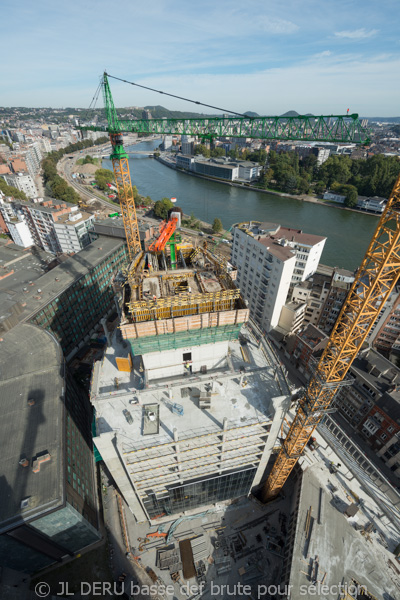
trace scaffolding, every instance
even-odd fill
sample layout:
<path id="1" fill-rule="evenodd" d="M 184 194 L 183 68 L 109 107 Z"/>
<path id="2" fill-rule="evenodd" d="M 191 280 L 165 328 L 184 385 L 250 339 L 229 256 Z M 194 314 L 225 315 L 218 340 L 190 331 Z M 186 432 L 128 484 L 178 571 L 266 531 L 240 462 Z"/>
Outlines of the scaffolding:
<path id="1" fill-rule="evenodd" d="M 170 350 L 190 346 L 236 340 L 238 338 L 242 323 L 237 324 L 186 331 L 169 334 L 148 336 L 129 340 L 131 344 L 132 351 L 134 355 L 140 355 L 152 352 Z"/>

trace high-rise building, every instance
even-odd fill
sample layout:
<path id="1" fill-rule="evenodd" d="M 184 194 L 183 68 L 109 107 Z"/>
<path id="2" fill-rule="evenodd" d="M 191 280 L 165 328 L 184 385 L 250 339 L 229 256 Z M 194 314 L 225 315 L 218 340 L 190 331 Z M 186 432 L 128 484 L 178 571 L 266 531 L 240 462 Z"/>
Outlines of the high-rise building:
<path id="1" fill-rule="evenodd" d="M 16 188 L 20 191 L 24 192 L 28 198 L 34 198 L 38 196 L 38 192 L 34 182 L 32 178 L 28 173 L 19 172 L 12 174 L 0 174 L 6 182 L 9 185 Z"/>
<path id="2" fill-rule="evenodd" d="M 262 223 L 253 221 L 236 225 L 233 230 L 232 263 L 238 270 L 238 280 L 244 296 L 249 302 L 251 314 L 258 324 L 267 332 L 278 325 L 282 309 L 286 301 L 290 289 L 299 282 L 303 281 L 315 273 L 322 253 L 326 238 L 309 234 L 305 234 L 300 230 L 285 228 L 273 223 Z"/>
<path id="3" fill-rule="evenodd" d="M 260 340 L 261 332 L 248 322 L 249 313 L 241 294 L 226 271 L 207 250 L 199 247 L 181 250 L 174 264 L 171 253 L 143 254 L 137 259 L 130 283 L 123 288 L 120 326 L 110 340 L 104 360 L 95 364 L 92 380 L 91 398 L 96 410 L 96 435 L 94 442 L 137 521 L 153 520 L 165 515 L 179 514 L 245 495 L 260 484 L 280 427 L 288 398 L 277 385 L 275 368 L 266 361 L 264 352 L 270 352 L 267 342 Z"/>
<path id="4" fill-rule="evenodd" d="M 28 226 L 25 221 L 21 218 L 15 217 L 11 217 L 13 218 L 4 221 L 7 228 L 11 236 L 14 243 L 25 248 L 27 248 L 33 245 L 34 241 L 32 237 Z"/>
<path id="5" fill-rule="evenodd" d="M 2 401 L 2 417 L 0 423 L 1 464 L 0 469 L 0 562 L 2 566 L 31 573 L 71 556 L 100 539 L 97 496 L 91 434 L 91 409 L 87 396 L 82 393 L 68 373 L 59 344 L 52 335 L 30 324 L 21 324 L 4 334 L 0 350 L 1 373 L 0 378 L 0 394 Z"/>
<path id="6" fill-rule="evenodd" d="M 0 203 L 0 211 L 4 218 L 13 216 L 24 222 L 28 227 L 35 244 L 47 251 L 54 253 L 71 253 L 78 252 L 91 242 L 90 232 L 94 231 L 94 217 L 88 213 L 81 213 L 76 205 L 48 198 L 40 198 L 30 202 L 19 200 L 4 201 Z"/>
<path id="7" fill-rule="evenodd" d="M 5 242 L 0 244 L 0 258 L 3 269 L 0 281 L 0 304 L 2 308 L 0 319 L 0 336 L 21 322 L 31 322 L 51 332 L 60 344 L 65 357 L 69 360 L 81 346 L 89 341 L 99 323 L 100 319 L 116 310 L 114 298 L 115 294 L 111 285 L 113 279 L 127 261 L 126 245 L 123 240 L 100 236 L 96 241 L 50 270 L 48 266 L 55 257 L 35 247 L 31 250 L 24 250 L 20 247 Z"/>
<path id="8" fill-rule="evenodd" d="M 71 212 L 71 213 L 59 216 L 54 224 L 54 227 L 62 252 L 68 254 L 78 252 L 92 242 L 91 234 L 94 230 L 94 216 L 88 213 L 82 212 Z"/>
<path id="9" fill-rule="evenodd" d="M 183 155 L 193 155 L 194 151 L 194 144 L 195 138 L 186 135 L 182 135 L 181 138 L 181 151 Z"/>

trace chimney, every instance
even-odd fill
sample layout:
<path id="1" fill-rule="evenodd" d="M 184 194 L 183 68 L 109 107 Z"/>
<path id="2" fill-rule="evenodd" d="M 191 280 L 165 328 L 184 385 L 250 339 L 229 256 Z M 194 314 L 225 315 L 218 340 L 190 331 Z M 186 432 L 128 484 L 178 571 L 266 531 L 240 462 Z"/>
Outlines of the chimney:
<path id="1" fill-rule="evenodd" d="M 25 458 L 24 458 L 19 461 L 19 465 L 23 467 L 28 467 L 29 465 L 29 461 Z"/>

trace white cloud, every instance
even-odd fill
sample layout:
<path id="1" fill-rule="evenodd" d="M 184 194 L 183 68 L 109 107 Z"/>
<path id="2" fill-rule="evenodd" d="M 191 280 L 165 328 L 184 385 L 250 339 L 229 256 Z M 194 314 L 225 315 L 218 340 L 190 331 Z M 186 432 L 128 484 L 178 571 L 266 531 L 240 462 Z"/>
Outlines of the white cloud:
<path id="1" fill-rule="evenodd" d="M 320 53 L 315 54 L 312 58 L 316 58 L 317 59 L 331 56 L 332 54 L 333 53 L 329 50 L 326 50 Z"/>
<path id="2" fill-rule="evenodd" d="M 339 38 L 348 39 L 358 40 L 363 39 L 370 38 L 376 35 L 379 30 L 373 29 L 368 31 L 364 28 L 353 30 L 346 30 L 338 32 L 335 32 L 335 36 Z"/>
<path id="3" fill-rule="evenodd" d="M 264 15 L 257 18 L 257 28 L 262 30 L 267 33 L 276 34 L 291 34 L 296 32 L 299 28 L 296 24 L 290 21 L 285 20 Z"/>
<path id="4" fill-rule="evenodd" d="M 167 76 L 144 78 L 139 82 L 159 89 L 178 90 L 180 95 L 239 112 L 250 110 L 266 115 L 282 114 L 292 109 L 304 114 L 345 114 L 347 108 L 364 116 L 396 116 L 398 109 L 397 99 L 400 95 L 400 82 L 393 78 L 393 72 L 400 72 L 400 57 L 394 57 L 382 61 L 380 56 L 368 59 L 346 56 L 329 57 L 327 61 L 307 61 L 286 67 L 269 69 L 255 73 L 211 75 L 213 74 Z M 137 104 L 158 104 L 157 98 L 152 98 L 144 92 L 137 95 Z M 168 100 L 168 107 L 177 110 L 189 110 L 191 105 Z M 390 94 L 381 91 L 386 89 L 390 80 Z M 126 92 L 121 90 L 121 101 Z M 167 107 L 167 97 L 162 103 Z M 128 103 L 120 102 L 121 106 Z M 197 106 L 198 111 L 204 110 Z"/>

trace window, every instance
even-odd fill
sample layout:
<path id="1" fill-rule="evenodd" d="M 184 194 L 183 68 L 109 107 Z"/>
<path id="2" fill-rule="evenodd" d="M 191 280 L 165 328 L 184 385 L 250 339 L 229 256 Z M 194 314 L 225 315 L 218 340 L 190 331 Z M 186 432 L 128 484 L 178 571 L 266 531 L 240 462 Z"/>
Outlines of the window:
<path id="1" fill-rule="evenodd" d="M 187 361 L 191 361 L 192 359 L 192 353 L 190 352 L 186 353 L 183 353 L 183 361 L 185 362 Z"/>

